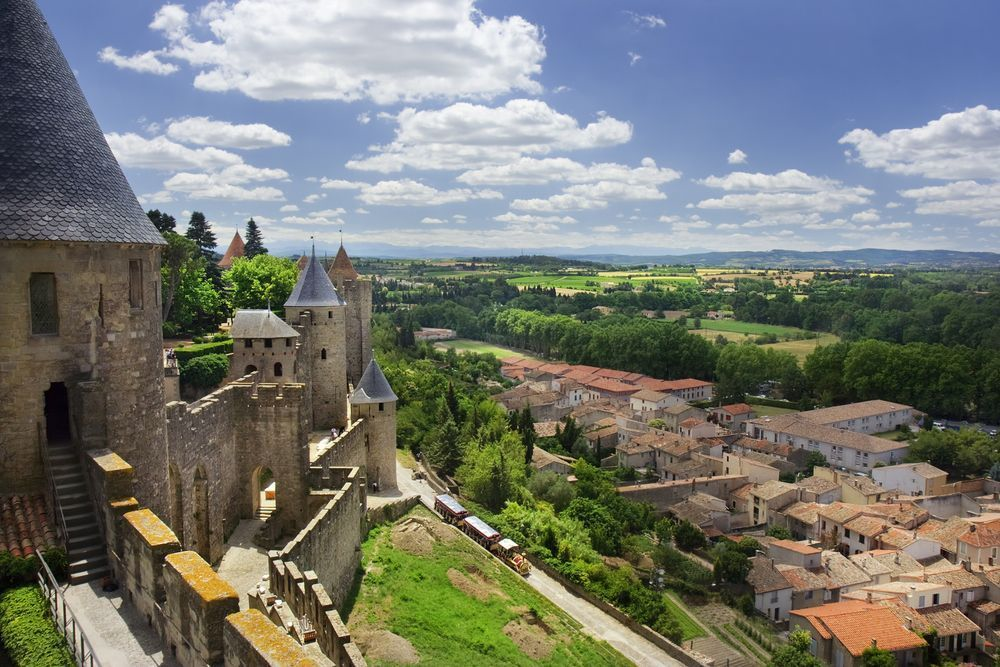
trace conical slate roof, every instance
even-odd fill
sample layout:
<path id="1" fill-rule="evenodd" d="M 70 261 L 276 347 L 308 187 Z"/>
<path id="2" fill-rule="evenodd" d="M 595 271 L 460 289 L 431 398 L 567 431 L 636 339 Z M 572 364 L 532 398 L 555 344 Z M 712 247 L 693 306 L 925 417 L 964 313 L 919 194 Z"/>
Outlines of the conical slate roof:
<path id="1" fill-rule="evenodd" d="M 163 238 L 144 213 L 110 149 L 67 62 L 34 0 L 0 0 L 0 240 L 41 240 L 164 245 Z"/>
<path id="2" fill-rule="evenodd" d="M 225 269 L 230 268 L 235 258 L 244 257 L 245 245 L 239 231 L 237 231 L 221 260 L 217 263 L 219 267 Z"/>
<path id="3" fill-rule="evenodd" d="M 355 404 L 381 403 L 397 401 L 397 397 L 393 391 L 388 381 L 373 356 L 360 381 L 350 397 L 350 403 Z"/>
<path id="4" fill-rule="evenodd" d="M 297 283 L 291 295 L 284 305 L 286 307 L 306 307 L 339 306 L 345 305 L 324 269 L 321 263 L 315 256 L 315 247 L 304 269 L 300 271 Z"/>
<path id="5" fill-rule="evenodd" d="M 353 281 L 359 279 L 359 274 L 355 269 L 342 243 L 328 273 L 329 277 L 333 280 Z"/>

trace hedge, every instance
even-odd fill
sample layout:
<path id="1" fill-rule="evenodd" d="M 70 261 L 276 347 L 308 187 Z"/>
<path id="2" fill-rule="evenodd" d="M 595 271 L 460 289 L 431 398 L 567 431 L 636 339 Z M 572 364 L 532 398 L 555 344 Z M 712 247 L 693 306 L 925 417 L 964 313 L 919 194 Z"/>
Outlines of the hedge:
<path id="1" fill-rule="evenodd" d="M 41 566 L 39 559 L 34 555 L 26 557 L 15 557 L 8 551 L 2 551 L 0 555 L 0 591 L 32 582 Z M 60 547 L 52 547 L 45 552 L 45 558 L 55 576 L 60 579 L 65 576 L 67 565 L 67 558 L 65 550 Z"/>
<path id="2" fill-rule="evenodd" d="M 759 405 L 797 410 L 799 409 L 799 403 L 785 400 L 755 397 L 751 397 L 747 396 L 745 400 L 746 403 L 752 405 Z"/>
<path id="3" fill-rule="evenodd" d="M 176 348 L 174 350 L 178 363 L 182 365 L 186 362 L 198 357 L 210 354 L 225 354 L 233 352 L 233 339 L 228 340 L 190 345 Z"/>
<path id="4" fill-rule="evenodd" d="M 14 664 L 18 666 L 45 667 L 73 667 L 75 663 L 63 637 L 58 632 L 50 617 L 46 602 L 40 589 L 32 584 L 10 589 L 0 594 L 0 639 Z"/>
<path id="5" fill-rule="evenodd" d="M 180 368 L 180 378 L 183 383 L 202 388 L 210 388 L 219 385 L 229 373 L 229 361 L 227 356 L 223 354 L 210 354 L 192 359 L 182 364 Z"/>

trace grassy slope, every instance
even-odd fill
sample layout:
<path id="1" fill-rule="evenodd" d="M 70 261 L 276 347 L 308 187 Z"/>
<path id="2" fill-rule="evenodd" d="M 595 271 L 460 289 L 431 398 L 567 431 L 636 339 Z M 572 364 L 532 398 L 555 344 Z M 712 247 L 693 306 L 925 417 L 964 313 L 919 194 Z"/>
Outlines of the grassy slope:
<path id="1" fill-rule="evenodd" d="M 421 557 L 392 546 L 390 525 L 374 528 L 362 546 L 365 575 L 348 621 L 352 630 L 360 624 L 382 627 L 408 639 L 420 655 L 422 664 L 447 665 L 593 665 L 629 665 L 626 660 L 609 646 L 582 633 L 578 624 L 529 587 L 511 570 L 464 538 L 448 543 L 436 542 L 431 556 Z M 503 632 L 504 626 L 527 610 L 533 610 L 553 631 L 554 649 L 549 658 L 535 662 L 523 653 Z M 474 566 L 505 594 L 506 598 L 494 595 L 482 602 L 461 591 L 450 582 L 447 573 L 450 568 L 466 573 L 468 566 Z M 419 506 L 411 513 L 431 518 L 430 512 Z M 370 660 L 373 665 L 386 664 Z"/>
<path id="2" fill-rule="evenodd" d="M 664 594 L 664 601 L 671 614 L 678 622 L 683 631 L 683 641 L 687 641 L 694 638 L 704 636 L 707 634 L 698 622 L 684 609 L 676 598 L 669 594 Z"/>

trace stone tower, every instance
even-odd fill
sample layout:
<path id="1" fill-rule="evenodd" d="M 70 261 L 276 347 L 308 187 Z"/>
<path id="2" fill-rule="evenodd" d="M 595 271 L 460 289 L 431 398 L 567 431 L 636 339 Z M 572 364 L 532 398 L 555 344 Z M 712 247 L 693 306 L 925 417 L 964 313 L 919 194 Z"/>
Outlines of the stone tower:
<path id="1" fill-rule="evenodd" d="M 342 243 L 329 270 L 329 276 L 340 294 L 344 296 L 347 303 L 346 321 L 347 367 L 349 381 L 356 386 L 359 382 L 362 374 L 371 359 L 372 282 L 362 278 L 355 269 Z"/>
<path id="2" fill-rule="evenodd" d="M 266 310 L 240 310 L 235 313 L 230 333 L 233 339 L 233 352 L 230 361 L 229 380 L 235 380 L 256 371 L 259 382 L 282 384 L 296 382 L 298 343 L 299 333 L 271 311 Z"/>
<path id="3" fill-rule="evenodd" d="M 297 283 L 291 295 L 284 305 L 287 321 L 298 328 L 303 343 L 299 353 L 297 379 L 309 387 L 314 429 L 346 428 L 347 422 L 347 390 L 348 386 L 346 360 L 346 306 L 316 256 L 314 247 L 305 267 L 299 274 Z"/>
<path id="4" fill-rule="evenodd" d="M 165 241 L 144 213 L 116 161 L 71 70 L 34 0 L 0 0 L 0 257 L 0 453 L 0 493 L 44 489 L 43 449 L 58 443 L 82 449 L 110 447 L 136 466 L 138 484 L 150 490 L 145 498 L 153 507 L 162 497 L 165 473 L 164 393 L 160 289 L 160 253 Z"/>
<path id="5" fill-rule="evenodd" d="M 366 427 L 365 431 L 366 447 L 366 474 L 369 483 L 377 483 L 380 491 L 396 488 L 396 404 L 397 398 L 375 359 L 371 358 L 370 362 L 350 398 L 351 404 L 352 420 L 364 419 Z"/>

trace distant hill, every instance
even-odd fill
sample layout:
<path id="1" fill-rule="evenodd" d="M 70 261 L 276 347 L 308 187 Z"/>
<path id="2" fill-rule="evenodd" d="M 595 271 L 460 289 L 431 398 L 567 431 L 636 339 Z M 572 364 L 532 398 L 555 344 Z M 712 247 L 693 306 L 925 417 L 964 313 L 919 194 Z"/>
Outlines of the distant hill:
<path id="1" fill-rule="evenodd" d="M 868 249 L 810 252 L 777 249 L 768 251 L 740 252 L 710 252 L 681 255 L 565 254 L 561 256 L 582 260 L 620 264 L 664 264 L 743 268 L 765 267 L 774 268 L 823 268 L 850 269 L 906 266 L 912 268 L 980 268 L 987 267 L 1000 268 L 1000 254 L 987 252 L 965 252 L 946 250 L 914 250 Z"/>

